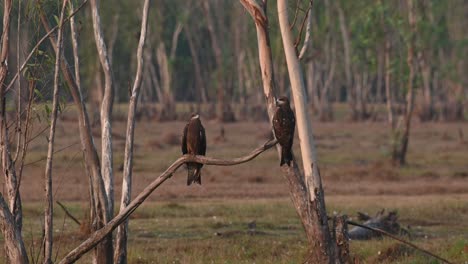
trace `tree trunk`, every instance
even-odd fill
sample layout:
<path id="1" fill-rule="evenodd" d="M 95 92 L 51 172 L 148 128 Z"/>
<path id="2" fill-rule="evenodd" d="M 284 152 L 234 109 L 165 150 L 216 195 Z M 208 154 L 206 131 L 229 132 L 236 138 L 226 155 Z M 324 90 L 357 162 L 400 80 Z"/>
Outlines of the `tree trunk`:
<path id="1" fill-rule="evenodd" d="M 429 121 L 433 120 L 434 113 L 432 89 L 431 88 L 431 67 L 427 57 L 426 52 L 419 52 L 418 57 L 418 62 L 422 78 L 423 90 L 423 101 L 422 106 L 419 112 L 419 116 L 422 121 Z"/>
<path id="2" fill-rule="evenodd" d="M 52 263 L 53 230 L 53 205 L 52 182 L 52 171 L 54 147 L 55 132 L 59 103 L 59 86 L 60 62 L 62 54 L 63 38 L 63 25 L 64 15 L 67 4 L 67 0 L 63 1 L 62 10 L 60 16 L 57 43 L 56 59 L 54 73 L 54 84 L 52 110 L 50 124 L 50 131 L 48 141 L 48 149 L 46 166 L 45 171 L 45 200 L 44 223 L 45 242 L 44 247 L 44 263 L 48 264 Z"/>
<path id="3" fill-rule="evenodd" d="M 356 93 L 353 81 L 353 74 L 351 62 L 351 46 L 349 34 L 346 24 L 344 12 L 340 5 L 339 1 L 335 1 L 338 13 L 339 20 L 341 33 L 343 41 L 345 69 L 346 80 L 347 98 L 351 111 L 351 120 L 358 120 L 358 112 L 356 102 Z"/>
<path id="4" fill-rule="evenodd" d="M 162 89 L 162 96 L 161 100 L 162 106 L 160 119 L 164 120 L 172 120 L 176 119 L 176 109 L 174 97 L 171 87 L 172 78 L 168 59 L 165 46 L 162 41 L 157 48 L 157 59 L 159 67 L 160 76 Z"/>
<path id="5" fill-rule="evenodd" d="M 409 141 L 409 135 L 414 102 L 414 93 L 413 89 L 414 87 L 413 82 L 415 73 L 414 66 L 414 50 L 416 31 L 416 26 L 415 9 L 414 5 L 413 0 L 407 0 L 408 8 L 408 17 L 411 33 L 408 45 L 407 58 L 407 62 L 409 69 L 409 74 L 407 88 L 406 103 L 406 107 L 405 112 L 403 118 L 403 123 L 404 127 L 402 129 L 401 136 L 398 132 L 398 148 L 396 149 L 397 153 L 394 153 L 393 157 L 394 159 L 393 161 L 399 165 L 405 165 L 406 161 L 406 157 Z"/>
<path id="6" fill-rule="evenodd" d="M 8 71 L 9 40 L 11 15 L 12 0 L 5 0 L 3 10 L 3 26 L 1 42 L 0 63 L 0 145 L 2 170 L 5 177 L 5 184 L 8 203 L 4 200 L 2 193 L 0 191 L 0 226 L 4 239 L 4 247 L 7 260 L 11 263 L 28 263 L 28 257 L 26 252 L 21 234 L 22 226 L 22 206 L 20 196 L 18 192 L 19 187 L 16 176 L 16 170 L 11 157 L 8 135 L 8 127 L 6 117 L 6 109 L 5 80 L 7 79 Z"/>
<path id="7" fill-rule="evenodd" d="M 222 50 L 215 30 L 214 23 L 210 9 L 210 3 L 207 1 L 203 1 L 203 6 L 205 13 L 205 17 L 207 20 L 207 25 L 214 54 L 216 64 L 217 86 L 217 101 L 216 114 L 219 122 L 231 121 L 229 117 L 233 115 L 232 114 L 230 105 L 226 102 L 225 97 L 225 92 L 227 89 L 227 83 L 225 79 L 225 75 L 223 71 L 224 67 Z M 226 32 L 221 32 L 224 34 Z"/>
<path id="8" fill-rule="evenodd" d="M 391 46 L 388 34 L 384 37 L 386 38 L 385 43 L 385 83 L 386 103 L 388 119 L 392 133 L 395 128 L 395 124 L 393 110 L 393 100 L 391 86 L 391 63 L 390 52 Z"/>
<path id="9" fill-rule="evenodd" d="M 329 263 L 334 262 L 334 247 L 332 242 L 328 225 L 321 179 L 317 162 L 317 157 L 313 135 L 312 127 L 307 110 L 306 103 L 304 79 L 298 58 L 295 51 L 293 38 L 289 25 L 286 0 L 278 0 L 278 11 L 279 21 L 289 75 L 294 102 L 301 153 L 308 198 L 312 204 L 316 206 L 311 213 L 313 217 L 312 221 L 313 225 L 312 230 L 315 241 L 312 247 L 311 260 L 317 263 Z"/>
<path id="10" fill-rule="evenodd" d="M 142 22 L 139 43 L 137 51 L 137 70 L 129 102 L 129 107 L 127 123 L 124 164 L 122 188 L 122 195 L 120 207 L 120 211 L 121 213 L 130 202 L 131 198 L 132 178 L 133 160 L 134 132 L 138 99 L 141 87 L 143 63 L 143 51 L 146 38 L 147 20 L 150 0 L 145 0 L 143 8 Z M 115 245 L 116 245 L 114 260 L 116 264 L 127 264 L 127 241 L 128 219 L 118 227 Z"/>
<path id="11" fill-rule="evenodd" d="M 331 243 L 325 243 L 324 241 L 327 237 L 330 238 L 330 232 L 325 232 L 322 237 L 317 230 L 321 228 L 328 229 L 326 213 L 319 215 L 316 210 L 319 209 L 324 209 L 324 205 L 318 197 L 323 197 L 320 189 L 315 189 L 316 192 L 310 193 L 311 189 L 302 176 L 296 162 L 292 162 L 292 167 L 287 166 L 283 166 L 282 170 L 288 182 L 291 198 L 298 214 L 303 224 L 313 255 L 320 259 L 321 262 L 310 262 L 313 263 L 331 263 L 334 257 L 331 253 L 333 252 Z M 268 114 L 271 122 L 276 108 L 274 91 L 275 87 L 270 41 L 268 33 L 268 19 L 266 15 L 266 1 L 261 4 L 252 0 L 240 0 L 240 1 L 253 18 L 256 26 L 260 67 L 262 76 L 263 88 L 267 104 Z M 313 169 L 314 171 L 318 172 L 318 166 L 312 167 L 312 163 L 309 171 Z M 321 261 L 327 258 L 329 261 Z M 328 254 L 328 257 L 323 255 Z"/>
<path id="12" fill-rule="evenodd" d="M 2 194 L 0 192 L 0 226 L 2 233 L 4 241 L 4 248 L 6 256 L 7 263 L 16 264 L 25 264 L 29 263 L 27 252 L 25 248 L 21 234 L 21 231 L 17 227 L 16 222 L 8 207 L 8 206 L 4 199 Z"/>
<path id="13" fill-rule="evenodd" d="M 112 112 L 114 96 L 113 78 L 106 45 L 105 44 L 101 26 L 99 11 L 99 0 L 91 0 L 92 19 L 96 46 L 103 71 L 105 76 L 104 95 L 102 102 L 100 115 L 101 119 L 101 156 L 102 162 L 101 173 L 105 188 L 105 192 L 103 195 L 107 198 L 107 203 L 102 213 L 106 214 L 104 224 L 106 224 L 112 217 L 114 205 L 114 192 L 113 187 L 114 183 L 113 176 L 113 161 L 112 138 Z M 95 254 L 95 261 L 100 264 L 109 263 L 113 263 L 113 255 L 112 234 L 96 249 Z"/>

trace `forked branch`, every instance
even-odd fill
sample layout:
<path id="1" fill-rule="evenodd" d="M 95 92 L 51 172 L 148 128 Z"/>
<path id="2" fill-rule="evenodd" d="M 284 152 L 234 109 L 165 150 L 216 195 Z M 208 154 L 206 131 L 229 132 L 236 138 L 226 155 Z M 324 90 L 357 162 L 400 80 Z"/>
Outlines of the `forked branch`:
<path id="1" fill-rule="evenodd" d="M 208 165 L 227 166 L 231 166 L 244 163 L 252 160 L 260 154 L 276 145 L 278 143 L 276 139 L 267 142 L 254 150 L 249 154 L 245 156 L 229 160 L 220 159 L 203 156 L 184 155 L 178 159 L 173 163 L 160 175 L 143 190 L 129 205 L 110 221 L 100 229 L 96 231 L 85 241 L 76 248 L 67 254 L 59 263 L 60 264 L 72 263 L 76 261 L 84 254 L 93 248 L 124 221 L 142 204 L 151 193 L 174 174 L 179 167 L 188 162 L 194 162 Z"/>

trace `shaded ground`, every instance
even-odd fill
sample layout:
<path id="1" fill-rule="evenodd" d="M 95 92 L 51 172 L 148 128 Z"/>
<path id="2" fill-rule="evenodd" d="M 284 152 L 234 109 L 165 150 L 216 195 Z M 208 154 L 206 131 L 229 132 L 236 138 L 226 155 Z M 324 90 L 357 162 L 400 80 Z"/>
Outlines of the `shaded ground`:
<path id="1" fill-rule="evenodd" d="M 381 208 L 398 210 L 402 226 L 409 226 L 415 235 L 414 242 L 459 263 L 468 260 L 468 144 L 459 138 L 459 128 L 468 135 L 468 123 L 440 123 L 414 124 L 411 136 L 407 168 L 393 168 L 388 162 L 390 151 L 386 123 L 341 123 L 313 123 L 329 214 L 336 212 L 354 215 L 358 211 L 366 211 L 372 215 Z M 250 163 L 232 167 L 204 167 L 202 173 L 202 186 L 186 187 L 186 170 L 180 170 L 149 198 L 151 202 L 136 211 L 131 222 L 130 263 L 300 263 L 306 252 L 306 244 L 301 225 L 289 201 L 287 186 L 278 171 L 279 162 L 276 151 L 270 150 Z M 134 186 L 134 194 L 141 190 L 180 155 L 179 139 L 185 122 L 154 123 L 141 121 L 137 126 Z M 84 219 L 88 189 L 80 150 L 77 126 L 72 121 L 60 121 L 56 149 L 67 148 L 57 154 L 54 163 L 54 178 L 55 199 L 64 202 L 80 220 Z M 208 140 L 207 155 L 226 159 L 243 155 L 265 142 L 269 135 L 268 123 L 250 123 L 244 122 L 224 125 L 226 141 L 215 140 L 221 128 L 217 123 L 204 121 Z M 21 191 L 26 217 L 24 232 L 30 253 L 35 256 L 40 245 L 42 186 L 45 160 L 26 166 Z M 397 246 L 394 241 L 384 239 L 376 242 L 351 242 L 351 251 L 365 263 L 427 263 L 431 260 L 416 252 Z M 78 226 L 64 217 L 60 208 L 56 207 L 56 236 L 59 256 L 85 237 Z M 123 156 L 125 122 L 115 122 L 114 136 L 117 201 L 120 197 L 121 171 Z M 46 158 L 46 136 L 40 136 L 31 145 L 31 152 L 27 159 L 29 163 Z M 99 128 L 95 128 L 95 134 L 99 134 Z M 298 143 L 295 152 L 299 156 Z M 40 130 L 40 124 L 34 130 Z M 79 263 L 88 263 L 86 259 Z"/>

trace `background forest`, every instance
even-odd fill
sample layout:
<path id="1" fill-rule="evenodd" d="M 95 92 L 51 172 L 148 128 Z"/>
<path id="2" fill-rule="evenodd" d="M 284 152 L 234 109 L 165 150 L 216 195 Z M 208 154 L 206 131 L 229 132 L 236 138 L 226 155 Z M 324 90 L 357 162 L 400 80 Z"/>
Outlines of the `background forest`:
<path id="1" fill-rule="evenodd" d="M 175 102 L 188 102 L 194 105 L 211 105 L 203 112 L 210 118 L 217 117 L 225 121 L 257 118 L 263 102 L 260 85 L 255 29 L 241 5 L 235 1 L 155 1 L 150 16 L 141 99 L 143 103 L 161 103 L 161 108 L 140 110 L 146 115 L 161 120 L 176 120 Z M 393 111 L 400 111 L 404 106 L 409 71 L 406 60 L 410 32 L 405 1 L 314 1 L 311 13 L 312 21 L 310 47 L 302 61 L 310 106 L 323 122 L 335 119 L 333 103 L 347 102 L 349 106 L 346 117 L 352 120 L 387 119 L 384 108 L 378 107 L 391 98 Z M 465 119 L 467 85 L 468 21 L 468 4 L 462 0 L 448 1 L 416 1 L 416 14 L 415 59 L 417 67 L 415 78 L 416 115 L 423 121 L 441 120 L 454 121 Z M 127 102 L 129 85 L 136 68 L 135 51 L 138 42 L 141 4 L 134 1 L 104 1 L 101 6 L 102 22 L 112 64 L 116 102 Z M 77 14 L 80 49 L 81 77 L 88 102 L 97 104 L 102 96 L 103 77 L 95 47 L 89 8 Z M 275 8 L 269 8 L 270 37 L 279 94 L 289 94 L 288 78 Z M 24 56 L 44 33 L 42 27 L 38 27 L 37 6 L 34 1 L 28 1 L 22 9 L 26 16 L 20 22 L 20 55 Z M 288 1 L 298 46 L 305 34 L 305 17 L 309 10 L 309 1 Z M 44 43 L 28 68 L 29 73 L 52 77 L 53 61 L 49 45 Z M 46 101 L 52 94 L 46 90 L 52 78 L 41 78 L 38 90 Z M 59 8 L 56 1 L 45 1 L 41 7 L 46 14 L 56 14 Z M 16 39 L 17 7 L 14 3 L 12 13 L 12 39 Z M 72 56 L 71 43 L 65 43 L 65 56 Z M 12 45 L 10 57 L 14 59 L 16 45 Z M 13 68 L 16 60 L 9 59 Z"/>

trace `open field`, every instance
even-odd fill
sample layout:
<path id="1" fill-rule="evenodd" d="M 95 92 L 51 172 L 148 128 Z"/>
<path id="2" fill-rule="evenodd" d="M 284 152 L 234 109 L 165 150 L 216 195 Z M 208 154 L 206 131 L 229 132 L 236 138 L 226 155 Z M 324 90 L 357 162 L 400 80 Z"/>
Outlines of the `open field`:
<path id="1" fill-rule="evenodd" d="M 456 263 L 468 262 L 468 123 L 414 123 L 409 145 L 408 166 L 394 169 L 388 162 L 390 152 L 388 130 L 384 122 L 349 123 L 345 122 L 322 123 L 314 122 L 314 130 L 329 215 L 335 212 L 354 216 L 359 210 L 372 215 L 382 208 L 399 211 L 400 223 L 413 233 L 413 242 Z M 231 167 L 204 166 L 202 173 L 202 186 L 186 186 L 186 171 L 181 169 L 149 198 L 148 202 L 135 212 L 130 223 L 129 263 L 300 263 L 306 253 L 306 242 L 300 222 L 289 200 L 287 185 L 278 171 L 277 151 L 269 150 L 247 164 Z M 88 192 L 88 178 L 85 173 L 80 151 L 78 130 L 74 121 L 59 121 L 56 150 L 66 148 L 57 153 L 54 163 L 54 181 L 55 199 L 64 203 L 79 220 L 84 222 Z M 160 123 L 144 121 L 137 123 L 134 174 L 134 194 L 140 191 L 180 155 L 179 139 L 185 122 Z M 38 254 L 41 234 L 43 179 L 47 142 L 43 135 L 32 142 L 21 190 L 25 213 L 24 236 L 32 256 Z M 226 141 L 218 140 L 220 126 L 215 122 L 203 120 L 208 136 L 207 155 L 226 159 L 243 155 L 266 141 L 269 136 L 269 123 L 240 122 L 224 125 Z M 399 246 L 395 241 L 385 239 L 369 242 L 351 241 L 351 252 L 364 263 L 438 263 L 416 251 Z M 84 239 L 83 229 L 64 216 L 62 209 L 55 206 L 55 223 L 56 253 L 60 256 Z M 120 200 L 121 168 L 123 157 L 125 123 L 116 121 L 114 125 L 115 167 L 116 173 L 116 200 Z M 48 124 L 35 124 L 36 132 Z M 467 134 L 464 139 L 460 138 L 459 130 Z M 90 259 L 84 258 L 78 263 L 88 263 Z M 294 152 L 299 155 L 298 143 Z M 94 131 L 98 135 L 100 129 L 96 127 Z"/>

